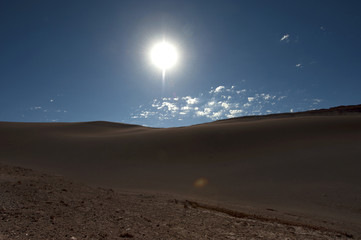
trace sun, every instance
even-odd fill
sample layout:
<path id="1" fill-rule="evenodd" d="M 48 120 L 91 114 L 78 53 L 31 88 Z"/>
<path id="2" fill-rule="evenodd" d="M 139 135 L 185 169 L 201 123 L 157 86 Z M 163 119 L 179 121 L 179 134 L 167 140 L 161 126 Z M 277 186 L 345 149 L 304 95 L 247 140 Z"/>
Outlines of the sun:
<path id="1" fill-rule="evenodd" d="M 171 44 L 165 41 L 156 44 L 152 47 L 150 55 L 151 56 L 151 60 L 154 65 L 159 68 L 164 72 L 169 69 L 175 66 L 178 60 L 178 53 L 175 47 Z"/>

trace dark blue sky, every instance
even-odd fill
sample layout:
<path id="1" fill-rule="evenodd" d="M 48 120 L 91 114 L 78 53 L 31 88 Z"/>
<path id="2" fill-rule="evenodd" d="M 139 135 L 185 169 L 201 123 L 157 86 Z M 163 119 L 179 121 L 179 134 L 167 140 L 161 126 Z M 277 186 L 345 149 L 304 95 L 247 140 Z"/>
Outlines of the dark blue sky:
<path id="1" fill-rule="evenodd" d="M 0 121 L 35 121 L 39 122 L 58 121 L 83 121 L 104 120 L 163 127 L 187 125 L 238 116 L 296 111 L 361 103 L 361 1 L 355 1 L 150 1 L 5 1 L 0 1 Z M 165 85 L 162 84 L 161 72 L 150 63 L 149 52 L 151 45 L 164 38 L 176 45 L 180 55 L 179 64 L 166 74 Z"/>

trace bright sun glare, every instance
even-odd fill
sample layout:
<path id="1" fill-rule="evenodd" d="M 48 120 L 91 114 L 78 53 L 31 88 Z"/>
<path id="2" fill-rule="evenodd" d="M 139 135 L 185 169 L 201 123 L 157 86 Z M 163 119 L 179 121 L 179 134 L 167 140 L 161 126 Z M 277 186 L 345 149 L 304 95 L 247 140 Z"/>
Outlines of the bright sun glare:
<path id="1" fill-rule="evenodd" d="M 152 62 L 156 67 L 160 68 L 163 72 L 168 69 L 174 66 L 177 62 L 178 58 L 178 54 L 176 48 L 168 42 L 163 41 L 159 43 L 155 45 L 154 45 L 151 51 L 151 58 Z"/>

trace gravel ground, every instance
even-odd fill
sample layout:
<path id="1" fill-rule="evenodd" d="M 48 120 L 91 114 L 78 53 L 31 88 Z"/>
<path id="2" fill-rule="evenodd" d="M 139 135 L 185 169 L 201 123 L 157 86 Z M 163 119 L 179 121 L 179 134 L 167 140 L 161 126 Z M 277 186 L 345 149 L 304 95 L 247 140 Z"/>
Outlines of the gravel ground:
<path id="1" fill-rule="evenodd" d="M 182 199 L 175 198 L 171 195 L 143 193 L 117 192 L 111 189 L 97 188 L 75 183 L 58 176 L 51 176 L 23 168 L 0 165 L 0 239 L 124 239 L 265 239 L 351 239 L 352 236 L 315 227 L 289 224 L 244 216 L 240 213 L 233 215 L 226 211 Z"/>

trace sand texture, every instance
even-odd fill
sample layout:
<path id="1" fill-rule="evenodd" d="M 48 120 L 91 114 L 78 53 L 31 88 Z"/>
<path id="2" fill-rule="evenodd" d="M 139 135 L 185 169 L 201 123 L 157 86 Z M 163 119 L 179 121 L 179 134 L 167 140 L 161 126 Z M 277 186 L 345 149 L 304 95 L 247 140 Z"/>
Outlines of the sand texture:
<path id="1" fill-rule="evenodd" d="M 130 239 L 261 239 L 349 239 L 348 235 L 328 230 L 273 221 L 260 220 L 249 216 L 235 217 L 217 210 L 201 208 L 196 203 L 162 194 L 118 193 L 111 189 L 94 188 L 64 180 L 62 177 L 56 177 L 17 167 L 2 166 L 0 168 L 0 184 L 2 193 L 0 197 L 0 217 L 1 221 L 0 230 L 0 239 Z"/>
<path id="2" fill-rule="evenodd" d="M 14 239 L 47 239 L 33 226 L 50 226 L 49 214 L 55 214 L 58 208 L 58 230 L 47 231 L 54 234 L 53 239 L 62 239 L 74 236 L 67 229 L 68 219 L 72 219 L 77 239 L 88 238 L 98 239 L 92 234 L 107 233 L 104 238 L 115 239 L 126 232 L 121 226 L 132 229 L 129 233 L 136 239 L 253 239 L 326 239 L 347 238 L 360 239 L 361 232 L 361 106 L 348 106 L 302 113 L 238 118 L 187 127 L 160 129 L 106 122 L 62 123 L 20 123 L 0 122 L 0 160 L 4 165 L 1 175 L 1 204 L 8 207 L 0 209 L 9 223 L 2 221 L 0 225 L 0 237 Z M 118 223 L 110 217 L 118 209 L 127 209 L 119 216 L 130 220 Z M 34 233 L 34 237 L 19 235 L 23 224 L 28 224 Z M 27 170 L 4 166 L 19 166 L 32 169 L 52 175 L 45 175 Z M 76 211 L 82 196 L 86 199 L 82 210 Z M 67 206 L 54 204 L 63 198 L 68 199 Z M 33 224 L 27 220 L 32 216 L 39 221 Z M 151 222 L 140 220 L 143 212 Z M 53 194 L 48 193 L 46 188 L 47 183 Z M 21 203 L 26 207 L 32 206 L 28 210 L 21 208 Z M 63 175 L 67 181 L 53 175 Z M 47 197 L 53 203 L 46 206 Z M 38 211 L 44 209 L 44 219 Z M 64 192 L 58 187 L 65 184 Z M 114 191 L 99 189 L 100 186 Z M 93 233 L 84 233 L 93 228 Z M 92 218 L 89 214 L 100 214 Z M 95 217 L 98 223 L 91 223 Z M 16 172 L 24 171 L 24 176 Z M 81 182 L 85 185 L 69 182 Z M 16 220 L 20 225 L 16 229 Z"/>

